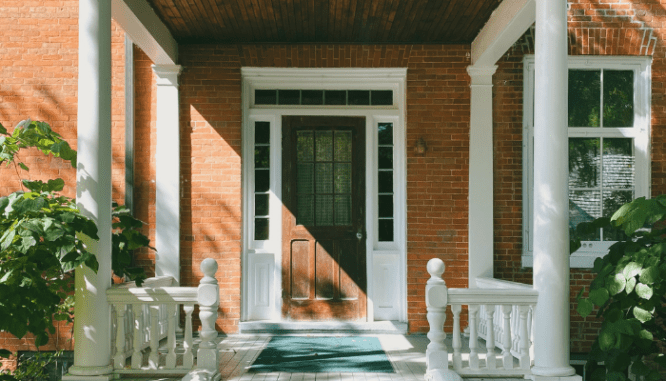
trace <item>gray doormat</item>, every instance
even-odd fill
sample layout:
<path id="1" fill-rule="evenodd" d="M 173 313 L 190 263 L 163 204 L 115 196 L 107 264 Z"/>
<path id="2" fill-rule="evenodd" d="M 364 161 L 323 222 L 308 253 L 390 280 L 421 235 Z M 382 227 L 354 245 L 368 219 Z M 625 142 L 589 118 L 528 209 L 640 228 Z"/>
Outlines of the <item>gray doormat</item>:
<path id="1" fill-rule="evenodd" d="M 274 336 L 252 365 L 248 372 L 255 372 L 316 373 L 395 373 L 395 372 L 378 339 L 374 337 L 363 337 L 353 336 L 349 337 L 309 336 Z"/>

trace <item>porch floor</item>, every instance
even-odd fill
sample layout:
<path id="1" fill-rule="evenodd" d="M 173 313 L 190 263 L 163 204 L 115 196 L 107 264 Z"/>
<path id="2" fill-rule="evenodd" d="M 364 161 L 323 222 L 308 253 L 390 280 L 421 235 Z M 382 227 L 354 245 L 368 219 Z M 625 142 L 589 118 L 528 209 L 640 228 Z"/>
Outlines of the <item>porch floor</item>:
<path id="1" fill-rule="evenodd" d="M 271 339 L 272 335 L 266 334 L 239 334 L 221 338 L 218 347 L 220 354 L 220 372 L 223 380 L 234 381 L 423 381 L 426 369 L 425 360 L 426 345 L 430 342 L 425 335 L 380 334 L 364 335 L 378 338 L 387 356 L 393 365 L 396 373 L 271 373 L 247 372 L 248 369 Z M 161 378 L 157 375 L 150 378 L 121 377 L 123 381 L 180 381 L 180 378 Z M 495 381 L 512 381 L 523 380 L 523 378 L 465 378 L 465 380 L 472 381 L 490 380 Z"/>

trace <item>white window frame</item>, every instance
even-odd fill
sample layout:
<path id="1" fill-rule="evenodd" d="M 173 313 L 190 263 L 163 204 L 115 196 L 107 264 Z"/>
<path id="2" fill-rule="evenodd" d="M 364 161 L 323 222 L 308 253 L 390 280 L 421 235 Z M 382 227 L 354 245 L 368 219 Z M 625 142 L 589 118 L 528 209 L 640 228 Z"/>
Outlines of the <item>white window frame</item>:
<path id="1" fill-rule="evenodd" d="M 593 69 L 630 70 L 634 71 L 634 126 L 630 128 L 601 128 L 597 127 L 585 128 L 577 127 L 568 129 L 570 138 L 577 137 L 625 137 L 634 139 L 635 167 L 635 197 L 650 197 L 650 116 L 651 94 L 651 57 L 605 56 L 569 56 L 569 69 Z M 523 240 L 522 267 L 533 267 L 533 201 L 534 148 L 533 144 L 534 132 L 534 66 L 535 60 L 533 55 L 526 55 L 523 61 L 523 170 Z M 596 258 L 606 255 L 608 248 L 615 242 L 583 241 L 581 248 L 570 256 L 570 268 L 592 268 Z"/>

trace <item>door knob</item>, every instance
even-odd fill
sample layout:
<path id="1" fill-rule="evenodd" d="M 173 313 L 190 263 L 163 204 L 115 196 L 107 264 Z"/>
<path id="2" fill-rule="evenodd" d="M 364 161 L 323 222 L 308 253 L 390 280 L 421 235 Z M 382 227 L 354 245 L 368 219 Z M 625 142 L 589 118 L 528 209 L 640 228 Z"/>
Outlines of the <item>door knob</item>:
<path id="1" fill-rule="evenodd" d="M 356 237 L 359 241 L 360 240 L 363 238 L 363 233 L 359 231 L 359 232 L 356 233 Z"/>

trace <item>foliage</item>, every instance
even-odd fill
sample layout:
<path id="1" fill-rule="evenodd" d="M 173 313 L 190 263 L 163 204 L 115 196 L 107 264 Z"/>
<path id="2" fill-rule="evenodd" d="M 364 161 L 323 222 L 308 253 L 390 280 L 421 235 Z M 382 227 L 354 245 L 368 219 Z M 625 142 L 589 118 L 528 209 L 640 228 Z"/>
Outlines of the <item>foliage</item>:
<path id="1" fill-rule="evenodd" d="M 62 352 L 61 350 L 56 352 L 43 352 L 30 356 L 22 355 L 18 362 L 17 368 L 13 371 L 4 371 L 0 372 L 0 381 L 10 380 L 25 381 L 44 381 L 49 379 L 48 371 L 48 367 L 55 362 Z"/>
<path id="2" fill-rule="evenodd" d="M 64 320 L 71 321 L 73 310 L 73 294 L 72 270 L 81 265 L 85 265 L 97 272 L 98 264 L 94 254 L 87 251 L 84 238 L 98 239 L 98 230 L 96 225 L 76 208 L 75 200 L 59 194 L 65 186 L 63 179 L 53 179 L 46 182 L 22 180 L 23 189 L 0 198 L 0 317 L 0 329 L 21 338 L 27 333 L 35 334 L 35 346 L 40 347 L 48 342 L 48 333 L 55 333 L 53 321 Z M 22 148 L 36 147 L 44 154 L 62 158 L 76 167 L 76 151 L 44 122 L 25 121 L 18 124 L 11 135 L 0 124 L 0 163 L 13 164 L 27 171 L 28 167 L 17 156 Z M 143 224 L 133 217 L 126 208 L 114 204 L 112 242 L 112 270 L 120 277 L 126 276 L 141 285 L 146 276 L 141 268 L 131 266 L 131 252 L 136 248 L 149 247 L 149 240 L 138 230 Z M 0 357 L 8 357 L 9 351 L 0 349 Z"/>
<path id="3" fill-rule="evenodd" d="M 650 199 L 640 198 L 624 205 L 610 218 L 600 218 L 590 223 L 581 224 L 576 235 L 585 235 L 598 228 L 622 230 L 625 238 L 612 245 L 607 256 L 595 260 L 594 271 L 597 275 L 591 284 L 588 296 L 583 298 L 583 289 L 578 296 L 578 312 L 584 317 L 591 314 L 595 306 L 600 307 L 597 316 L 604 317 L 601 328 L 588 359 L 593 363 L 603 362 L 603 366 L 592 373 L 592 380 L 626 380 L 629 368 L 631 372 L 648 380 L 661 380 L 659 369 L 648 366 L 646 359 L 657 367 L 666 368 L 666 356 L 661 352 L 666 344 L 666 327 L 663 320 L 666 314 L 666 194 Z M 572 249 L 576 250 L 580 245 L 580 241 L 574 241 Z"/>

